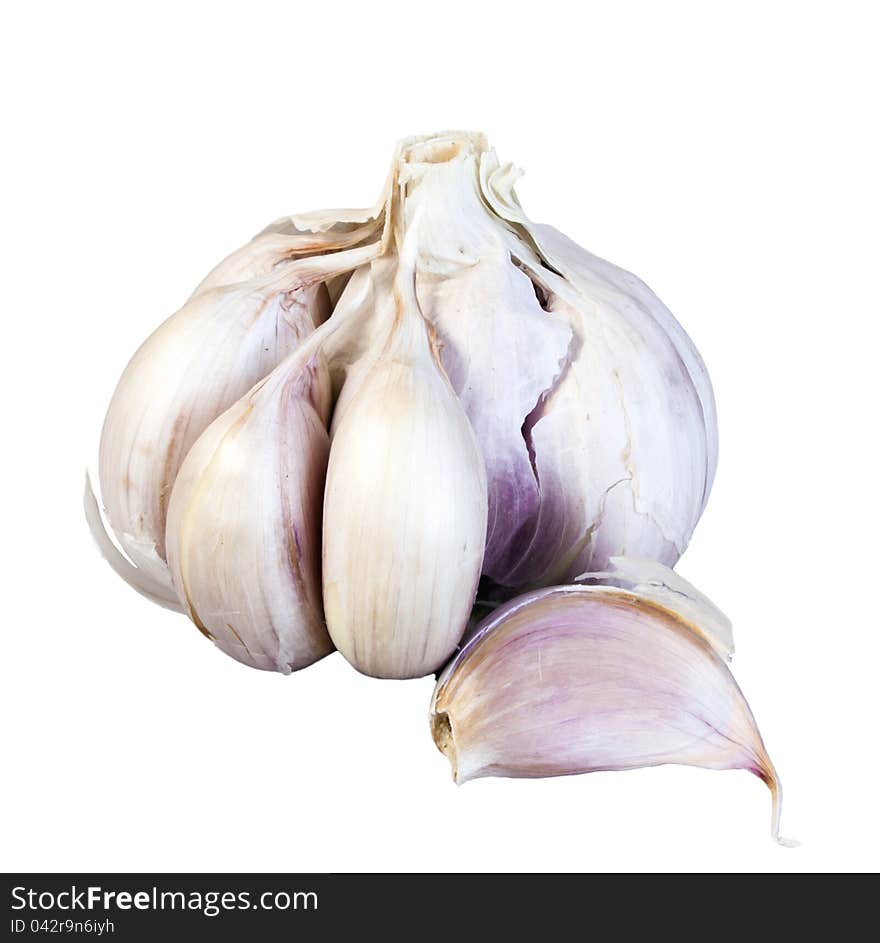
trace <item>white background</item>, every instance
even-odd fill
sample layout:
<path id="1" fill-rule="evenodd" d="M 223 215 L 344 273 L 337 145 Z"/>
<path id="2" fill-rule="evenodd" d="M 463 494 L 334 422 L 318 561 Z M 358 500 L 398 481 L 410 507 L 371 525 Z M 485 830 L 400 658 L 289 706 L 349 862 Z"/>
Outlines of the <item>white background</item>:
<path id="1" fill-rule="evenodd" d="M 2 29 L 3 146 L 2 173 L 4 512 L 2 867 L 11 870 L 763 870 L 876 869 L 878 862 L 878 435 L 878 250 L 877 27 L 868 3 L 441 3 L 251 3 L 17 4 Z M 83 466 L 93 460 L 104 409 L 128 356 L 218 259 L 284 212 L 338 205 L 370 205 L 379 193 L 395 138 L 450 127 L 485 130 L 501 155 L 527 169 L 518 191 L 528 213 L 643 277 L 669 305 L 700 347 L 714 380 L 721 421 L 721 459 L 714 495 L 679 569 L 732 616 L 738 641 L 734 666 L 786 788 L 783 832 L 803 841 L 799 850 L 780 849 L 769 838 L 770 797 L 750 775 L 672 767 L 540 781 L 479 780 L 458 788 L 429 734 L 426 714 L 433 681 L 379 682 L 357 675 L 337 654 L 289 678 L 246 669 L 212 648 L 184 618 L 153 607 L 116 579 L 92 546 L 80 508 Z"/>

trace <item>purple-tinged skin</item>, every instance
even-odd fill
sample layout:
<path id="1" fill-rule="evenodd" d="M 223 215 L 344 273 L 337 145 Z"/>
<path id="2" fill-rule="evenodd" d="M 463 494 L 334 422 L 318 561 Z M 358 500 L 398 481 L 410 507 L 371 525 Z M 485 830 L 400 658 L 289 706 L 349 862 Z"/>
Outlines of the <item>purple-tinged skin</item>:
<path id="1" fill-rule="evenodd" d="M 497 217 L 506 221 L 505 239 L 510 254 L 538 285 L 544 309 L 567 322 L 574 336 L 563 369 L 522 424 L 538 486 L 539 506 L 531 541 L 491 573 L 494 598 L 504 598 L 530 587 L 567 582 L 584 569 L 605 569 L 612 556 L 650 557 L 672 566 L 685 549 L 709 495 L 717 460 L 717 423 L 711 387 L 703 362 L 687 334 L 653 292 L 636 277 L 588 252 L 551 227 L 534 224 L 526 217 L 512 190 L 519 173 L 510 165 L 500 165 L 493 151 L 480 156 L 481 193 Z"/>
<path id="2" fill-rule="evenodd" d="M 483 574 L 500 581 L 511 571 L 535 537 L 542 494 L 523 426 L 565 367 L 573 332 L 565 319 L 543 310 L 531 280 L 511 259 L 503 224 L 486 209 L 479 192 L 477 156 L 467 152 L 448 162 L 423 167 L 410 183 L 406 200 L 407 219 L 422 214 L 416 288 L 419 310 L 437 332 L 442 365 L 461 402 L 479 444 L 486 472 L 489 505 Z"/>
<path id="3" fill-rule="evenodd" d="M 508 602 L 473 629 L 437 682 L 431 708 L 433 739 L 451 762 L 457 783 L 485 776 L 525 778 L 565 775 L 602 770 L 621 770 L 672 763 L 715 769 L 746 769 L 761 778 L 773 793 L 773 837 L 778 837 L 780 786 L 749 707 L 713 640 L 697 626 L 656 602 L 629 591 L 603 586 L 567 586 L 535 591 Z"/>
<path id="4" fill-rule="evenodd" d="M 684 550 L 703 507 L 714 467 L 714 409 L 704 368 L 693 346 L 661 302 L 638 279 L 585 252 L 551 228 L 534 226 L 523 215 L 510 189 L 515 176 L 508 168 L 492 173 L 494 156 L 469 139 L 457 142 L 425 164 L 405 154 L 407 188 L 403 207 L 407 222 L 419 215 L 422 220 L 415 288 L 421 313 L 436 329 L 443 365 L 477 436 L 487 475 L 489 503 L 486 552 L 482 569 L 485 591 L 492 598 L 507 598 L 528 588 L 565 582 L 587 569 L 606 569 L 611 556 L 641 556 L 673 564 Z"/>

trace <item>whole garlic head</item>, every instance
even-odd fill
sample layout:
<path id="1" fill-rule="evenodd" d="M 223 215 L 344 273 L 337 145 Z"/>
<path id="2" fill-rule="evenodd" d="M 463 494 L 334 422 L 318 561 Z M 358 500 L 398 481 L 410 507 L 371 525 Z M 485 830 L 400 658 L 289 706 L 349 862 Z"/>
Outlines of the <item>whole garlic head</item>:
<path id="1" fill-rule="evenodd" d="M 101 444 L 101 486 L 109 522 L 130 563 L 98 532 L 106 556 L 140 591 L 163 604 L 184 609 L 227 651 L 258 667 L 296 668 L 327 650 L 323 618 L 333 641 L 362 672 L 406 678 L 436 670 L 451 655 L 464 630 L 480 579 L 485 599 L 502 600 L 527 590 L 571 581 L 584 572 L 608 573 L 621 555 L 672 566 L 683 552 L 706 503 L 718 458 L 715 407 L 706 370 L 690 339 L 659 300 L 636 278 L 588 253 L 551 228 L 530 222 L 512 189 L 519 172 L 499 160 L 480 133 L 451 132 L 401 141 L 379 202 L 372 210 L 325 211 L 282 218 L 211 270 L 184 307 L 146 342 L 126 369 L 108 412 Z M 279 471 L 295 467 L 308 484 L 294 555 L 280 505 L 304 499 Z M 208 622 L 203 614 L 233 612 L 239 596 L 249 607 L 244 631 Z M 214 587 L 210 555 L 198 541 L 223 541 L 227 585 Z M 260 470 L 230 466 L 234 441 L 261 460 Z M 301 561 L 312 575 L 307 591 L 287 592 Z M 243 577 L 274 548 L 279 558 L 250 583 Z M 295 378 L 289 373 L 304 347 L 313 367 Z M 245 488 L 273 496 L 247 505 L 235 496 Z M 94 500 L 87 496 L 88 514 L 97 532 L 100 519 Z M 223 432 L 233 416 L 249 417 L 240 430 Z M 265 596 L 257 607 L 246 600 L 258 584 Z M 167 522 L 171 493 L 178 509 L 170 531 Z M 281 391 L 299 390 L 296 410 Z M 320 558 L 323 612 L 315 586 Z M 322 408 L 305 408 L 316 388 Z M 166 561 L 175 558 L 173 588 Z M 303 644 L 302 627 L 318 642 Z"/>

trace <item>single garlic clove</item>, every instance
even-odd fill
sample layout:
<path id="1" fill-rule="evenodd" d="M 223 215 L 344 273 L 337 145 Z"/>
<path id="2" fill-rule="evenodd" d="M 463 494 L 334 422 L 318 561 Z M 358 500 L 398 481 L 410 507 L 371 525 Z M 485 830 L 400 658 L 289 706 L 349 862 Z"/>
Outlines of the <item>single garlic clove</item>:
<path id="1" fill-rule="evenodd" d="M 111 527 L 131 561 L 150 578 L 170 587 L 165 558 L 165 526 L 169 494 L 181 464 L 193 443 L 208 426 L 297 347 L 328 316 L 329 306 L 323 282 L 382 253 L 379 242 L 333 254 L 287 262 L 264 277 L 200 292 L 146 340 L 125 369 L 110 404 L 102 433 L 99 463 L 101 495 Z"/>
<path id="2" fill-rule="evenodd" d="M 677 763 L 716 769 L 746 769 L 764 780 L 773 796 L 772 834 L 778 838 L 781 793 L 778 779 L 746 701 L 708 633 L 652 599 L 633 592 L 605 586 L 568 586 L 536 591 L 513 600 L 485 619 L 473 632 L 438 680 L 430 707 L 433 740 L 450 761 L 457 783 L 484 776 L 541 777 Z"/>
<path id="3" fill-rule="evenodd" d="M 379 356 L 369 356 L 348 375 L 337 405 L 324 500 L 323 597 L 328 629 L 336 647 L 361 672 L 378 677 L 405 678 L 427 675 L 446 661 L 464 632 L 479 578 L 486 530 L 486 479 L 474 435 L 430 343 L 427 329 L 407 288 L 409 259 L 400 260 L 403 273 L 387 291 L 377 289 L 373 296 L 385 307 L 392 334 Z M 382 278 L 383 266 L 376 266 L 375 278 Z"/>
<path id="4" fill-rule="evenodd" d="M 169 568 L 180 599 L 194 623 L 226 653 L 250 666 L 287 673 L 310 664 L 333 650 L 324 625 L 320 586 L 320 536 L 322 492 L 329 446 L 326 428 L 331 406 L 331 379 L 319 345 L 308 342 L 260 384 L 210 425 L 191 449 L 174 484 L 169 510 L 167 544 Z"/>

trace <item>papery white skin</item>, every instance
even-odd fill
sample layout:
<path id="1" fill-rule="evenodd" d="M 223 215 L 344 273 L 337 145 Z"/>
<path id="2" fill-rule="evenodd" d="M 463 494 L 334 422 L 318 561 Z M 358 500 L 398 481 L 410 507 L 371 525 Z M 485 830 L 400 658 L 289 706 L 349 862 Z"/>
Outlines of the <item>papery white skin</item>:
<path id="1" fill-rule="evenodd" d="M 564 528 L 555 554 L 557 565 L 542 575 L 541 582 L 565 582 L 584 569 L 604 569 L 612 556 L 648 557 L 672 566 L 684 551 L 709 496 L 717 462 L 717 423 L 713 393 L 703 361 L 687 335 L 659 299 L 633 275 L 587 252 L 552 227 L 532 224 L 520 208 L 512 188 L 519 173 L 510 165 L 500 167 L 493 152 L 482 155 L 481 176 L 484 196 L 496 212 L 516 228 L 521 242 L 531 243 L 539 253 L 521 252 L 521 261 L 551 293 L 550 309 L 567 317 L 577 339 L 576 352 L 560 383 L 544 400 L 532 421 L 530 432 L 537 474 L 547 499 L 542 530 L 547 535 Z"/>
<path id="2" fill-rule="evenodd" d="M 419 677 L 436 670 L 447 660 L 464 632 L 477 587 L 485 540 L 486 516 L 486 477 L 473 433 L 433 350 L 426 326 L 411 294 L 411 262 L 403 257 L 400 272 L 389 272 L 389 263 L 374 264 L 373 279 L 388 281 L 387 290 L 373 291 L 385 309 L 379 316 L 391 328 L 383 347 L 371 353 L 347 376 L 336 410 L 324 502 L 323 555 L 323 596 L 328 629 L 336 647 L 361 673 L 388 678 Z"/>
<path id="3" fill-rule="evenodd" d="M 516 197 L 513 186 L 522 173 L 510 163 L 501 166 L 494 151 L 489 151 L 481 157 L 480 171 L 482 191 L 489 204 L 499 216 L 514 224 L 534 242 L 543 258 L 576 287 L 582 296 L 589 299 L 595 287 L 602 291 L 610 286 L 616 289 L 625 314 L 635 325 L 646 325 L 646 318 L 655 321 L 674 348 L 697 395 L 703 415 L 707 454 L 707 469 L 702 508 L 708 498 L 717 466 L 718 450 L 717 417 L 713 391 L 705 364 L 689 336 L 669 310 L 644 282 L 631 273 L 585 250 L 552 226 L 534 223 L 526 217 Z"/>
<path id="4" fill-rule="evenodd" d="M 90 476 L 86 474 L 83 505 L 85 517 L 95 542 L 103 557 L 117 574 L 141 595 L 160 606 L 178 612 L 184 611 L 170 583 L 164 579 L 160 580 L 152 576 L 149 571 L 136 567 L 126 555 L 122 553 L 110 537 L 109 528 L 105 521 L 91 482 Z M 164 562 L 157 558 L 156 563 L 164 566 Z"/>
<path id="5" fill-rule="evenodd" d="M 268 274 L 230 285 L 201 290 L 144 342 L 123 373 L 108 410 L 101 438 L 99 467 L 102 498 L 111 527 L 130 561 L 156 581 L 170 587 L 165 560 L 165 525 L 169 495 L 181 463 L 198 436 L 218 417 L 295 349 L 330 314 L 324 280 L 380 255 L 383 246 L 377 242 L 333 254 L 284 262 Z"/>
<path id="6" fill-rule="evenodd" d="M 481 135 L 454 132 L 402 143 L 399 159 L 405 218 L 422 213 L 416 285 L 420 309 L 437 329 L 443 362 L 477 436 L 487 466 L 489 521 L 484 571 L 494 595 L 508 596 L 517 589 L 569 580 L 586 569 L 603 570 L 616 555 L 647 557 L 672 565 L 685 549 L 708 496 L 718 453 L 714 404 L 705 368 L 691 341 L 659 300 L 636 278 L 585 252 L 549 227 L 535 226 L 523 215 L 512 189 L 517 173 L 508 165 L 501 167 Z"/>
<path id="7" fill-rule="evenodd" d="M 374 239 L 381 226 L 381 219 L 340 232 L 333 231 L 322 233 L 287 231 L 286 220 L 278 223 L 278 229 L 268 228 L 220 262 L 199 284 L 193 292 L 193 296 L 213 288 L 241 283 L 270 273 L 284 262 L 324 252 L 343 250 Z"/>
<path id="8" fill-rule="evenodd" d="M 431 705 L 432 732 L 439 749 L 449 758 L 457 783 L 484 776 L 541 777 L 677 763 L 715 769 L 746 769 L 763 779 L 773 795 L 773 836 L 778 837 L 781 792 L 778 779 L 747 704 L 724 661 L 703 629 L 641 594 L 606 586 L 569 586 L 539 590 L 512 600 L 478 625 L 438 680 Z"/>
<path id="9" fill-rule="evenodd" d="M 334 209 L 309 212 L 280 218 L 268 226 L 254 238 L 221 261 L 202 281 L 194 291 L 193 296 L 210 288 L 244 281 L 269 273 L 282 262 L 323 252 L 344 250 L 377 239 L 384 225 L 384 214 L 391 182 L 390 178 L 377 205 L 370 209 Z"/>
<path id="10" fill-rule="evenodd" d="M 734 651 L 734 644 L 731 621 L 713 602 L 679 574 L 656 561 L 621 556 L 610 558 L 608 571 L 602 572 L 588 572 L 577 577 L 577 581 L 598 581 L 605 585 L 617 586 L 629 590 L 642 598 L 651 600 L 677 614 L 690 624 L 699 626 L 709 642 L 726 661 L 730 661 Z"/>

